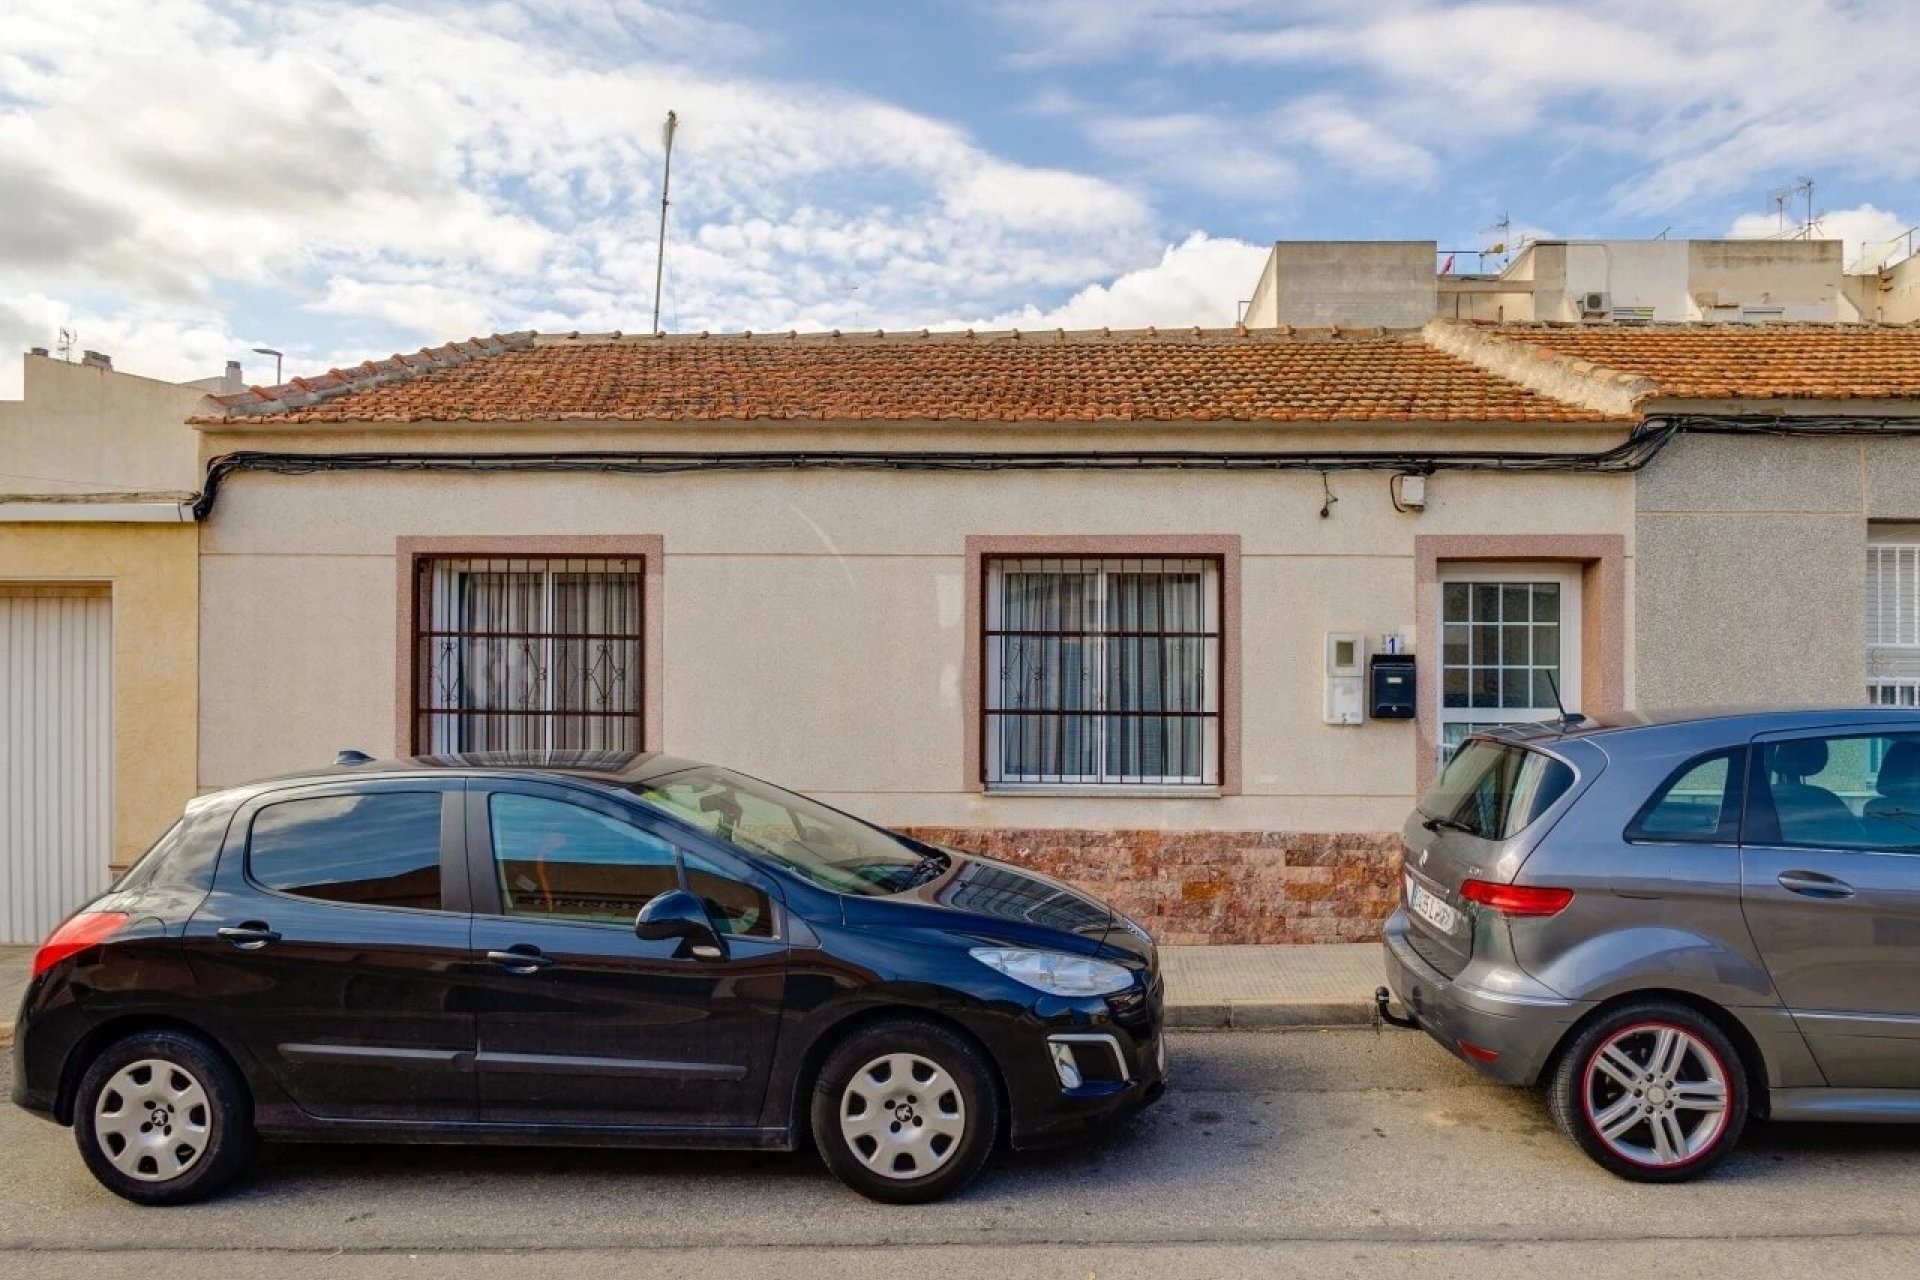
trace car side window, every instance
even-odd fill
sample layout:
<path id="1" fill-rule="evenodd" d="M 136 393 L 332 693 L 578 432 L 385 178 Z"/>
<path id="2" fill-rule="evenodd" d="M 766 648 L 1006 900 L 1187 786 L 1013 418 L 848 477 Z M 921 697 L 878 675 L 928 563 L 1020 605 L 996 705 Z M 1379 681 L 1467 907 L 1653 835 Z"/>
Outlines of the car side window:
<path id="1" fill-rule="evenodd" d="M 695 853 L 687 852 L 683 855 L 688 887 L 704 904 L 717 932 L 730 936 L 770 938 L 774 935 L 773 912 L 769 896 L 758 888 L 735 879 L 728 873 Z"/>
<path id="2" fill-rule="evenodd" d="M 344 904 L 432 909 L 441 908 L 440 840 L 442 800 L 441 792 L 372 791 L 363 793 L 289 799 L 261 807 L 251 823 L 246 870 L 256 884 L 282 893 Z"/>
<path id="3" fill-rule="evenodd" d="M 1742 748 L 1718 752 L 1691 760 L 1676 770 L 1645 804 L 1627 831 L 1628 840 L 1652 842 L 1732 844 L 1739 838 L 1741 772 L 1737 764 Z"/>
<path id="4" fill-rule="evenodd" d="M 516 792 L 496 792 L 489 797 L 488 806 L 496 873 L 504 913 L 515 916 L 633 925 L 640 910 L 657 895 L 680 886 L 675 847 L 668 841 L 627 823 L 574 803 Z"/>
<path id="5" fill-rule="evenodd" d="M 1771 811 L 1764 837 L 1783 846 L 1854 849 L 1920 854 L 1920 733 L 1823 736 L 1792 739 L 1764 744 L 1758 779 L 1767 790 Z"/>

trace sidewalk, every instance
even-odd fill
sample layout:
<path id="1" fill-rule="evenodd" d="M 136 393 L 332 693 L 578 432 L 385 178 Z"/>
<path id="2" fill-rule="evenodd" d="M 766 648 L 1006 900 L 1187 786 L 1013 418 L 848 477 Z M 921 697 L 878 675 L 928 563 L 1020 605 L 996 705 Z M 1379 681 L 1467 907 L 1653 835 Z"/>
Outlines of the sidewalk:
<path id="1" fill-rule="evenodd" d="M 1167 1023 L 1176 1028 L 1249 1029 L 1365 1025 L 1372 1020 L 1372 993 L 1381 982 L 1382 958 L 1378 944 L 1322 944 L 1287 946 L 1168 947 L 1160 950 L 1167 988 Z M 12 1044 L 12 1022 L 27 980 L 33 947 L 0 947 L 0 1048 Z"/>

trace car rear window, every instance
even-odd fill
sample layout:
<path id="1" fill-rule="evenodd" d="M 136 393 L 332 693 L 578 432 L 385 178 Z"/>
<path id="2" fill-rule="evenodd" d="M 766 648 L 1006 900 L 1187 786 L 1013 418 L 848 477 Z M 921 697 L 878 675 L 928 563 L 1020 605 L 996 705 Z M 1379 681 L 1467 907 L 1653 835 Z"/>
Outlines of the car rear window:
<path id="1" fill-rule="evenodd" d="M 1576 776 L 1568 765 L 1550 755 L 1503 742 L 1475 738 L 1458 751 L 1418 805 L 1421 814 L 1487 840 L 1505 840 L 1525 829 L 1568 790 Z"/>
<path id="2" fill-rule="evenodd" d="M 441 796 L 436 792 L 379 792 L 294 799 L 262 807 L 253 822 L 248 853 L 248 872 L 261 886 L 289 894 L 346 904 L 436 909 L 441 906 L 440 851 Z"/>
<path id="3" fill-rule="evenodd" d="M 1739 830 L 1739 787 L 1742 771 L 1735 765 L 1741 749 L 1729 749 L 1693 759 L 1676 770 L 1641 810 L 1627 832 L 1628 840 L 1675 843 L 1735 843 Z"/>

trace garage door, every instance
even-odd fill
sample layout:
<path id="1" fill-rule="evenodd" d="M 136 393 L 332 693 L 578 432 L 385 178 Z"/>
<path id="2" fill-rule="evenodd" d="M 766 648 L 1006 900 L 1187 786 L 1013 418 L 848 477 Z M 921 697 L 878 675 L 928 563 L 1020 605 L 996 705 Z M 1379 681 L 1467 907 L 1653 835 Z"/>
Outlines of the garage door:
<path id="1" fill-rule="evenodd" d="M 0 943 L 36 943 L 72 909 L 105 887 L 111 846 L 111 608 L 105 587 L 0 585 Z"/>

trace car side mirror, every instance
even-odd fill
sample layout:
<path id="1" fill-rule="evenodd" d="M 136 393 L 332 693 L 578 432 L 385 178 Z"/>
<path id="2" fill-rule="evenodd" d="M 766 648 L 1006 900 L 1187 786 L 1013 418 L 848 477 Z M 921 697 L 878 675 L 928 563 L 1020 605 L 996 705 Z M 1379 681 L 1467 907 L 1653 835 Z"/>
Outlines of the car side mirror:
<path id="1" fill-rule="evenodd" d="M 656 896 L 641 909 L 636 920 L 635 935 L 643 941 L 680 940 L 674 957 L 713 960 L 726 958 L 727 950 L 704 905 L 696 895 L 684 889 L 673 889 Z"/>

